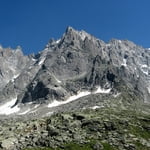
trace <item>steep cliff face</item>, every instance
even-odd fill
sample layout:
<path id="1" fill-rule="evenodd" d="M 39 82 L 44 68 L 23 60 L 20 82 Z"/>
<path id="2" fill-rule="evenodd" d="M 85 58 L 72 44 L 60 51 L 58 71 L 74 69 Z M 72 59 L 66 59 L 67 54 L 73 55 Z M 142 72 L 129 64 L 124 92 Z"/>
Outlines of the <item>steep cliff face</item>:
<path id="1" fill-rule="evenodd" d="M 24 56 L 21 50 L 22 49 L 18 47 L 16 50 L 12 50 L 9 48 L 3 49 L 1 46 L 0 51 L 0 87 L 1 91 L 10 81 L 12 81 L 19 76 L 22 70 L 25 69 L 29 61 L 28 57 Z"/>
<path id="2" fill-rule="evenodd" d="M 0 90 L 1 88 L 0 94 L 1 102 L 9 101 L 12 97 L 17 99 L 13 106 L 25 104 L 30 102 L 39 103 L 44 103 L 58 101 L 66 101 L 70 96 L 77 95 L 81 92 L 90 92 L 90 95 L 100 93 L 108 93 L 112 96 L 125 93 L 135 100 L 139 100 L 150 103 L 150 54 L 149 50 L 138 46 L 131 42 L 126 40 L 119 40 L 113 39 L 108 44 L 83 31 L 77 31 L 69 26 L 63 36 L 58 40 L 52 40 L 46 45 L 45 49 L 36 55 L 32 56 L 23 56 L 22 52 L 18 49 L 14 51 L 7 49 L 5 50 L 1 49 L 0 54 L 1 59 L 0 70 Z"/>

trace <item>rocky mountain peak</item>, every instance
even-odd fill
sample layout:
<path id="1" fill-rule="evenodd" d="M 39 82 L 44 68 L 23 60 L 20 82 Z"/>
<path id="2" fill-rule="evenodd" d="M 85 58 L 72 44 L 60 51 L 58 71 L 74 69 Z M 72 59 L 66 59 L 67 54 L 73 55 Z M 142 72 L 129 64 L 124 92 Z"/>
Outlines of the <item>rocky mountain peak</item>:
<path id="1" fill-rule="evenodd" d="M 91 35 L 83 30 L 80 31 L 76 30 L 73 28 L 69 26 L 70 27 L 67 27 L 65 34 L 65 36 L 69 36 L 67 37 L 71 39 L 69 40 L 75 40 L 76 39 L 84 41 L 85 39 L 86 38 L 91 39 L 95 37 Z M 69 37 L 72 36 L 72 38 Z"/>
<path id="2" fill-rule="evenodd" d="M 76 32 L 76 31 L 73 27 L 69 26 L 66 28 L 66 29 L 65 33 L 68 34 L 66 33 L 72 32 Z"/>
<path id="3" fill-rule="evenodd" d="M 17 107 L 17 112 L 21 112 L 23 111 L 18 109 L 27 107 L 30 103 L 33 105 L 42 104 L 44 108 L 45 113 L 51 108 L 55 109 L 56 107 L 86 97 L 84 96 L 98 95 L 98 98 L 91 101 L 90 97 L 85 103 L 84 101 L 80 102 L 80 108 L 88 107 L 94 103 L 99 104 L 99 99 L 103 94 L 108 96 L 111 100 L 118 92 L 123 97 L 127 94 L 128 101 L 140 100 L 144 102 L 149 102 L 150 90 L 150 53 L 145 49 L 129 41 L 113 39 L 108 43 L 102 41 L 84 31 L 78 31 L 70 27 L 68 27 L 62 37 L 58 40 L 51 39 L 44 50 L 35 55 L 29 56 L 24 56 L 21 50 L 19 47 L 14 51 L 10 49 L 0 51 L 1 62 L 0 69 L 0 79 L 1 84 L 0 91 L 0 99 L 2 103 L 9 102 L 12 98 L 15 98 L 15 102 L 13 106 L 13 109 Z M 42 109 L 40 109 L 41 113 L 44 113 Z"/>
<path id="4" fill-rule="evenodd" d="M 51 39 L 44 50 L 34 55 L 24 56 L 20 46 L 14 50 L 10 48 L 6 48 L 0 47 L 0 137 L 0 149 L 10 150 L 33 149 L 58 149 L 106 149 L 133 150 L 137 149 L 148 150 L 150 147 L 149 141 L 150 133 L 150 114 L 150 55 L 150 51 L 139 46 L 130 41 L 114 39 L 106 43 L 89 34 L 84 31 L 78 31 L 69 26 L 61 38 L 57 40 Z"/>
<path id="5" fill-rule="evenodd" d="M 89 47 L 90 45 L 94 48 L 95 47 L 104 46 L 105 44 L 105 42 L 101 40 L 100 40 L 83 30 L 80 31 L 76 30 L 73 28 L 69 26 L 70 27 L 67 27 L 65 32 L 61 38 L 57 40 L 53 39 L 54 38 L 50 39 L 50 40 L 47 45 L 46 44 L 45 50 L 49 50 L 48 49 L 53 51 L 54 50 L 63 48 L 70 47 L 70 46 L 78 49 L 84 49 L 85 47 Z"/>

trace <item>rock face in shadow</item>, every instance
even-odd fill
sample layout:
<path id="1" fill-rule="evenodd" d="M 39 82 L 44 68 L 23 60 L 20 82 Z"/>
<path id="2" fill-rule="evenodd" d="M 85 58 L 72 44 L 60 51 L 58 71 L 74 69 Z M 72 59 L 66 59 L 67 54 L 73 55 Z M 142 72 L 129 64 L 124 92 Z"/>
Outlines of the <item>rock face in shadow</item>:
<path id="1" fill-rule="evenodd" d="M 106 89 L 112 88 L 111 93 L 117 92 L 121 93 L 127 90 L 144 102 L 150 102 L 149 95 L 150 97 L 150 51 L 134 44 L 132 41 L 112 39 L 108 44 L 83 31 L 77 31 L 71 27 L 68 27 L 59 41 L 51 40 L 46 46 L 44 50 L 35 55 L 27 56 L 23 55 L 20 49 L 14 50 L 0 48 L 0 55 L 0 101 L 3 102 L 10 99 L 12 97 L 17 97 L 16 104 L 27 103 L 27 102 L 44 103 L 45 101 L 62 100 L 66 100 L 66 98 L 77 93 L 78 92 L 87 90 L 92 91 L 99 87 Z"/>

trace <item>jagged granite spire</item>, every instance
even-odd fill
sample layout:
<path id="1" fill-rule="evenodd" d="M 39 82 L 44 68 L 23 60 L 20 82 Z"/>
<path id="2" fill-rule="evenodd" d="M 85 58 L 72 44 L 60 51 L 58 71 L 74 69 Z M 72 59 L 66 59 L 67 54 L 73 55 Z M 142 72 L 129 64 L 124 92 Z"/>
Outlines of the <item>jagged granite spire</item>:
<path id="1" fill-rule="evenodd" d="M 20 105 L 31 103 L 42 103 L 57 102 L 66 101 L 68 98 L 81 92 L 93 94 L 97 94 L 97 90 L 102 93 L 108 93 L 109 90 L 109 96 L 111 100 L 115 93 L 119 93 L 123 97 L 124 101 L 135 101 L 139 100 L 145 102 L 150 102 L 150 53 L 148 50 L 138 46 L 132 42 L 125 40 L 120 40 L 114 39 L 107 43 L 104 42 L 89 34 L 84 31 L 78 31 L 70 27 L 68 27 L 62 37 L 58 41 L 52 40 L 47 44 L 45 49 L 36 55 L 31 57 L 24 56 L 20 53 L 16 55 L 11 49 L 4 52 L 0 52 L 1 56 L 0 70 L 1 84 L 0 98 L 1 102 L 8 101 L 15 96 L 17 100 L 14 106 L 20 107 Z M 97 99 L 84 103 L 86 107 L 93 103 L 97 103 L 101 97 L 97 98 Z"/>

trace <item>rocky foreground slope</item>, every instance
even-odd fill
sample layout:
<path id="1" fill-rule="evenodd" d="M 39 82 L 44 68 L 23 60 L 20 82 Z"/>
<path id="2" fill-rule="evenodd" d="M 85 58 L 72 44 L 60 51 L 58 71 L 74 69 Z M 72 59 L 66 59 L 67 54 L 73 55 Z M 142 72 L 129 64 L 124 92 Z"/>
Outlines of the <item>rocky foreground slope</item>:
<path id="1" fill-rule="evenodd" d="M 47 117 L 40 119 L 29 120 L 19 119 L 14 121 L 13 118 L 0 121 L 0 145 L 1 149 L 16 150 L 55 150 L 78 150 L 76 149 L 85 150 L 150 150 L 150 115 L 148 114 L 149 108 L 144 106 L 144 112 L 141 106 L 139 110 L 137 107 L 129 106 L 127 109 L 123 108 L 109 106 L 104 108 L 98 109 L 88 109 L 80 111 L 53 114 L 51 117 Z"/>

